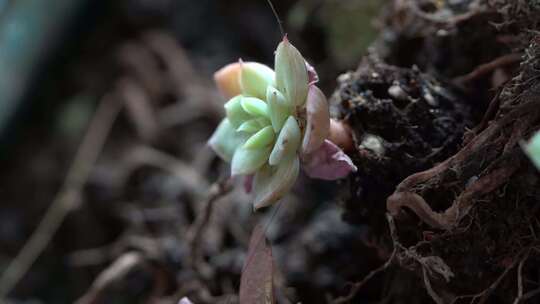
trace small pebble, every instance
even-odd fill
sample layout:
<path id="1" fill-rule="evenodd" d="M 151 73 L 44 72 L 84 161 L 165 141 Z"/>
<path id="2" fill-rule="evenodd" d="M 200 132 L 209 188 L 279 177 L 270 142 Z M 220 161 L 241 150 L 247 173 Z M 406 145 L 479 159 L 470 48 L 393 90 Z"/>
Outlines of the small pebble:
<path id="1" fill-rule="evenodd" d="M 388 92 L 389 95 L 399 100 L 408 100 L 408 95 L 401 87 L 397 82 L 394 82 L 392 86 L 389 87 Z"/>
<path id="2" fill-rule="evenodd" d="M 382 140 L 377 136 L 368 134 L 364 136 L 360 145 L 360 148 L 363 148 L 371 151 L 377 155 L 379 157 L 383 156 L 385 151 Z"/>

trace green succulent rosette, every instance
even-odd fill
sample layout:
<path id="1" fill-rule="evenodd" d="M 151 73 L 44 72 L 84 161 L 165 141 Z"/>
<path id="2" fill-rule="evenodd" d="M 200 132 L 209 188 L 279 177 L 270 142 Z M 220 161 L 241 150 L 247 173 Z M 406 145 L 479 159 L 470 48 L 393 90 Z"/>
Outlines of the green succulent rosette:
<path id="1" fill-rule="evenodd" d="M 231 175 L 253 176 L 254 208 L 258 209 L 275 203 L 292 188 L 299 174 L 301 160 L 306 159 L 323 145 L 328 134 L 330 120 L 326 97 L 313 83 L 313 71 L 299 52 L 286 38 L 277 47 L 275 55 L 275 71 L 269 67 L 255 62 L 241 62 L 229 65 L 217 72 L 215 76 L 216 82 L 221 91 L 231 98 L 224 104 L 226 115 L 209 140 L 209 144 L 220 157 L 231 164 Z M 316 157 L 312 159 L 325 159 Z"/>

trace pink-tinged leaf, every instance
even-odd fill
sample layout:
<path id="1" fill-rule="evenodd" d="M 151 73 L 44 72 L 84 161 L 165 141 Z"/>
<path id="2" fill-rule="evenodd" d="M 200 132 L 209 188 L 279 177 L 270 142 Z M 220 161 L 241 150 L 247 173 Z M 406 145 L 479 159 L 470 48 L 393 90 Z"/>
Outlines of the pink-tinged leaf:
<path id="1" fill-rule="evenodd" d="M 327 180 L 334 180 L 346 177 L 349 173 L 357 171 L 357 167 L 353 163 L 351 159 L 337 146 L 329 140 L 325 140 L 321 147 L 312 153 L 303 157 L 303 166 L 304 170 L 309 177 Z"/>
<path id="2" fill-rule="evenodd" d="M 334 119 L 330 119 L 330 127 L 328 139 L 345 151 L 349 151 L 353 150 L 354 146 L 352 137 L 352 133 L 348 124 L 344 121 L 339 121 Z"/>
<path id="3" fill-rule="evenodd" d="M 238 61 L 237 63 L 232 63 L 225 66 L 214 73 L 214 80 L 221 94 L 227 99 L 229 99 L 240 94 L 241 94 L 240 78 L 241 72 L 241 65 Z"/>
<path id="4" fill-rule="evenodd" d="M 184 297 L 177 303 L 180 304 L 193 304 L 193 302 L 188 299 L 190 298 Z"/>
<path id="5" fill-rule="evenodd" d="M 314 67 L 306 61 L 305 62 L 306 67 L 308 74 L 308 83 L 309 85 L 316 84 L 319 80 L 318 74 L 317 73 Z"/>
<path id="6" fill-rule="evenodd" d="M 326 98 L 323 92 L 319 88 L 314 85 L 310 85 L 307 98 L 306 105 L 307 122 L 306 129 L 302 144 L 302 152 L 305 154 L 310 154 L 321 146 L 326 138 L 328 137 L 330 125 L 329 106 Z"/>
<path id="7" fill-rule="evenodd" d="M 239 299 L 239 304 L 275 304 L 275 300 L 273 282 L 273 260 L 271 248 L 264 234 L 264 230 L 261 225 L 257 225 L 254 229 L 251 236 L 248 252 L 241 277 L 241 282 L 240 286 Z"/>
<path id="8" fill-rule="evenodd" d="M 243 177 L 243 185 L 245 192 L 249 194 L 252 190 L 253 188 L 254 174 L 250 174 L 252 175 L 247 175 Z"/>

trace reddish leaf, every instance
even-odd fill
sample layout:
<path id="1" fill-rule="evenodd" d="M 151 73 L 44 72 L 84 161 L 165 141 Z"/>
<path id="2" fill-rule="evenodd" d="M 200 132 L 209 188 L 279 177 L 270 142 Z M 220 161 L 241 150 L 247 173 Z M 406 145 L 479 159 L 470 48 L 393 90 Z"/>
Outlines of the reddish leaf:
<path id="1" fill-rule="evenodd" d="M 321 147 L 309 155 L 304 155 L 303 163 L 302 164 L 304 170 L 309 177 L 327 180 L 334 180 L 346 177 L 351 172 L 356 172 L 357 168 L 349 157 L 337 146 L 329 140 L 325 140 Z"/>
<path id="2" fill-rule="evenodd" d="M 246 175 L 242 178 L 244 178 L 243 182 L 243 186 L 246 193 L 251 193 L 253 187 L 254 175 L 255 174 L 249 174 L 251 175 Z"/>
<path id="3" fill-rule="evenodd" d="M 311 85 L 316 83 L 320 80 L 319 79 L 318 75 L 314 67 L 306 61 L 307 62 L 305 62 L 308 73 L 308 79 L 309 85 Z"/>
<path id="4" fill-rule="evenodd" d="M 275 300 L 273 286 L 273 260 L 271 248 L 264 234 L 264 230 L 261 225 L 257 225 L 254 229 L 251 236 L 248 252 L 241 277 L 241 282 L 239 296 L 239 304 L 274 304 Z"/>

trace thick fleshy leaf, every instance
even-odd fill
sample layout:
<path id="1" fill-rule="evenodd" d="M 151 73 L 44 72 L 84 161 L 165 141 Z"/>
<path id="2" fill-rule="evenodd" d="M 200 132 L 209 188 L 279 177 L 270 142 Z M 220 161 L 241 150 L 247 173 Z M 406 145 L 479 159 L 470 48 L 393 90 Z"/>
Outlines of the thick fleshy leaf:
<path id="1" fill-rule="evenodd" d="M 228 99 L 241 94 L 240 78 L 241 70 L 241 66 L 239 62 L 235 63 L 229 64 L 214 73 L 214 80 L 220 92 Z"/>
<path id="2" fill-rule="evenodd" d="M 242 147 L 238 147 L 234 153 L 231 163 L 231 176 L 253 174 L 263 165 L 267 162 L 271 149 L 271 147 L 265 147 L 257 149 L 251 149 Z"/>
<path id="3" fill-rule="evenodd" d="M 301 131 L 296 120 L 293 116 L 289 116 L 279 134 L 275 144 L 269 157 L 269 164 L 274 166 L 279 164 L 283 159 L 295 155 L 300 145 L 301 137 Z"/>
<path id="4" fill-rule="evenodd" d="M 263 128 L 270 125 L 270 121 L 266 118 L 260 117 L 261 118 L 257 118 L 246 121 L 240 125 L 237 129 L 238 132 L 254 133 L 257 132 Z"/>
<path id="5" fill-rule="evenodd" d="M 311 153 L 320 147 L 328 136 L 329 132 L 330 123 L 329 108 L 328 103 L 324 94 L 321 90 L 314 85 L 310 85 L 306 104 L 307 122 L 305 133 L 302 144 L 302 152 L 306 154 Z"/>
<path id="6" fill-rule="evenodd" d="M 226 111 L 226 115 L 232 125 L 237 128 L 244 122 L 252 118 L 250 114 L 243 109 L 242 105 L 242 101 L 243 97 L 240 95 L 238 95 L 229 100 L 224 106 Z"/>
<path id="7" fill-rule="evenodd" d="M 216 154 L 224 160 L 230 162 L 237 148 L 243 145 L 243 144 L 247 138 L 247 136 L 236 131 L 228 119 L 223 119 L 208 141 L 209 146 L 214 150 Z"/>
<path id="8" fill-rule="evenodd" d="M 267 147 L 274 141 L 276 135 L 275 134 L 271 125 L 263 128 L 256 133 L 254 134 L 247 140 L 243 146 L 245 148 L 252 149 L 256 149 L 260 148 Z"/>
<path id="9" fill-rule="evenodd" d="M 330 129 L 328 139 L 339 147 L 345 151 L 349 151 L 353 150 L 354 146 L 352 135 L 349 125 L 345 121 L 341 121 L 333 119 L 330 119 Z"/>
<path id="10" fill-rule="evenodd" d="M 266 165 L 255 174 L 254 187 L 255 198 L 254 203 L 254 209 L 257 209 L 268 206 L 276 202 L 289 192 L 293 186 L 298 176 L 299 170 L 299 160 L 297 154 L 285 159 L 276 166 L 272 166 Z"/>
<path id="11" fill-rule="evenodd" d="M 311 85 L 316 83 L 320 80 L 319 79 L 318 75 L 314 67 L 306 61 L 305 63 L 308 74 L 308 84 Z"/>
<path id="12" fill-rule="evenodd" d="M 270 85 L 267 90 L 266 98 L 269 109 L 269 113 L 271 122 L 275 132 L 279 132 L 283 126 L 288 117 L 288 116 L 292 114 L 292 104 L 288 103 L 286 99 L 280 91 Z"/>
<path id="13" fill-rule="evenodd" d="M 539 170 L 540 168 L 540 132 L 537 132 L 530 140 L 529 142 L 523 145 L 522 146 L 527 155 L 533 163 Z"/>
<path id="14" fill-rule="evenodd" d="M 271 247 L 265 235 L 265 227 L 259 224 L 254 229 L 250 238 L 249 247 L 244 266 L 242 271 L 239 294 L 239 304 L 276 304 L 273 282 L 274 264 Z"/>
<path id="15" fill-rule="evenodd" d="M 263 99 L 266 97 L 266 93 L 267 87 L 274 84 L 275 78 L 275 74 L 273 70 L 269 67 L 265 65 L 259 63 L 253 62 L 248 62 L 244 63 L 241 63 L 241 70 L 240 83 L 243 95 L 251 96 Z"/>
<path id="16" fill-rule="evenodd" d="M 269 119 L 268 111 L 268 107 L 266 103 L 262 100 L 257 98 L 251 97 L 242 97 L 241 102 L 242 108 L 248 113 L 253 116 L 261 116 L 268 117 Z"/>
<path id="17" fill-rule="evenodd" d="M 282 42 L 278 46 L 276 51 L 275 60 L 276 84 L 277 89 L 282 92 L 287 99 L 295 106 L 302 106 L 306 100 L 308 88 L 308 75 L 305 60 L 297 49 L 285 37 Z"/>
<path id="18" fill-rule="evenodd" d="M 307 175 L 313 178 L 328 180 L 334 180 L 346 177 L 349 173 L 357 171 L 357 167 L 353 163 L 351 159 L 337 146 L 328 140 L 325 140 L 321 147 L 308 156 L 307 154 L 303 160 L 302 166 Z"/>

